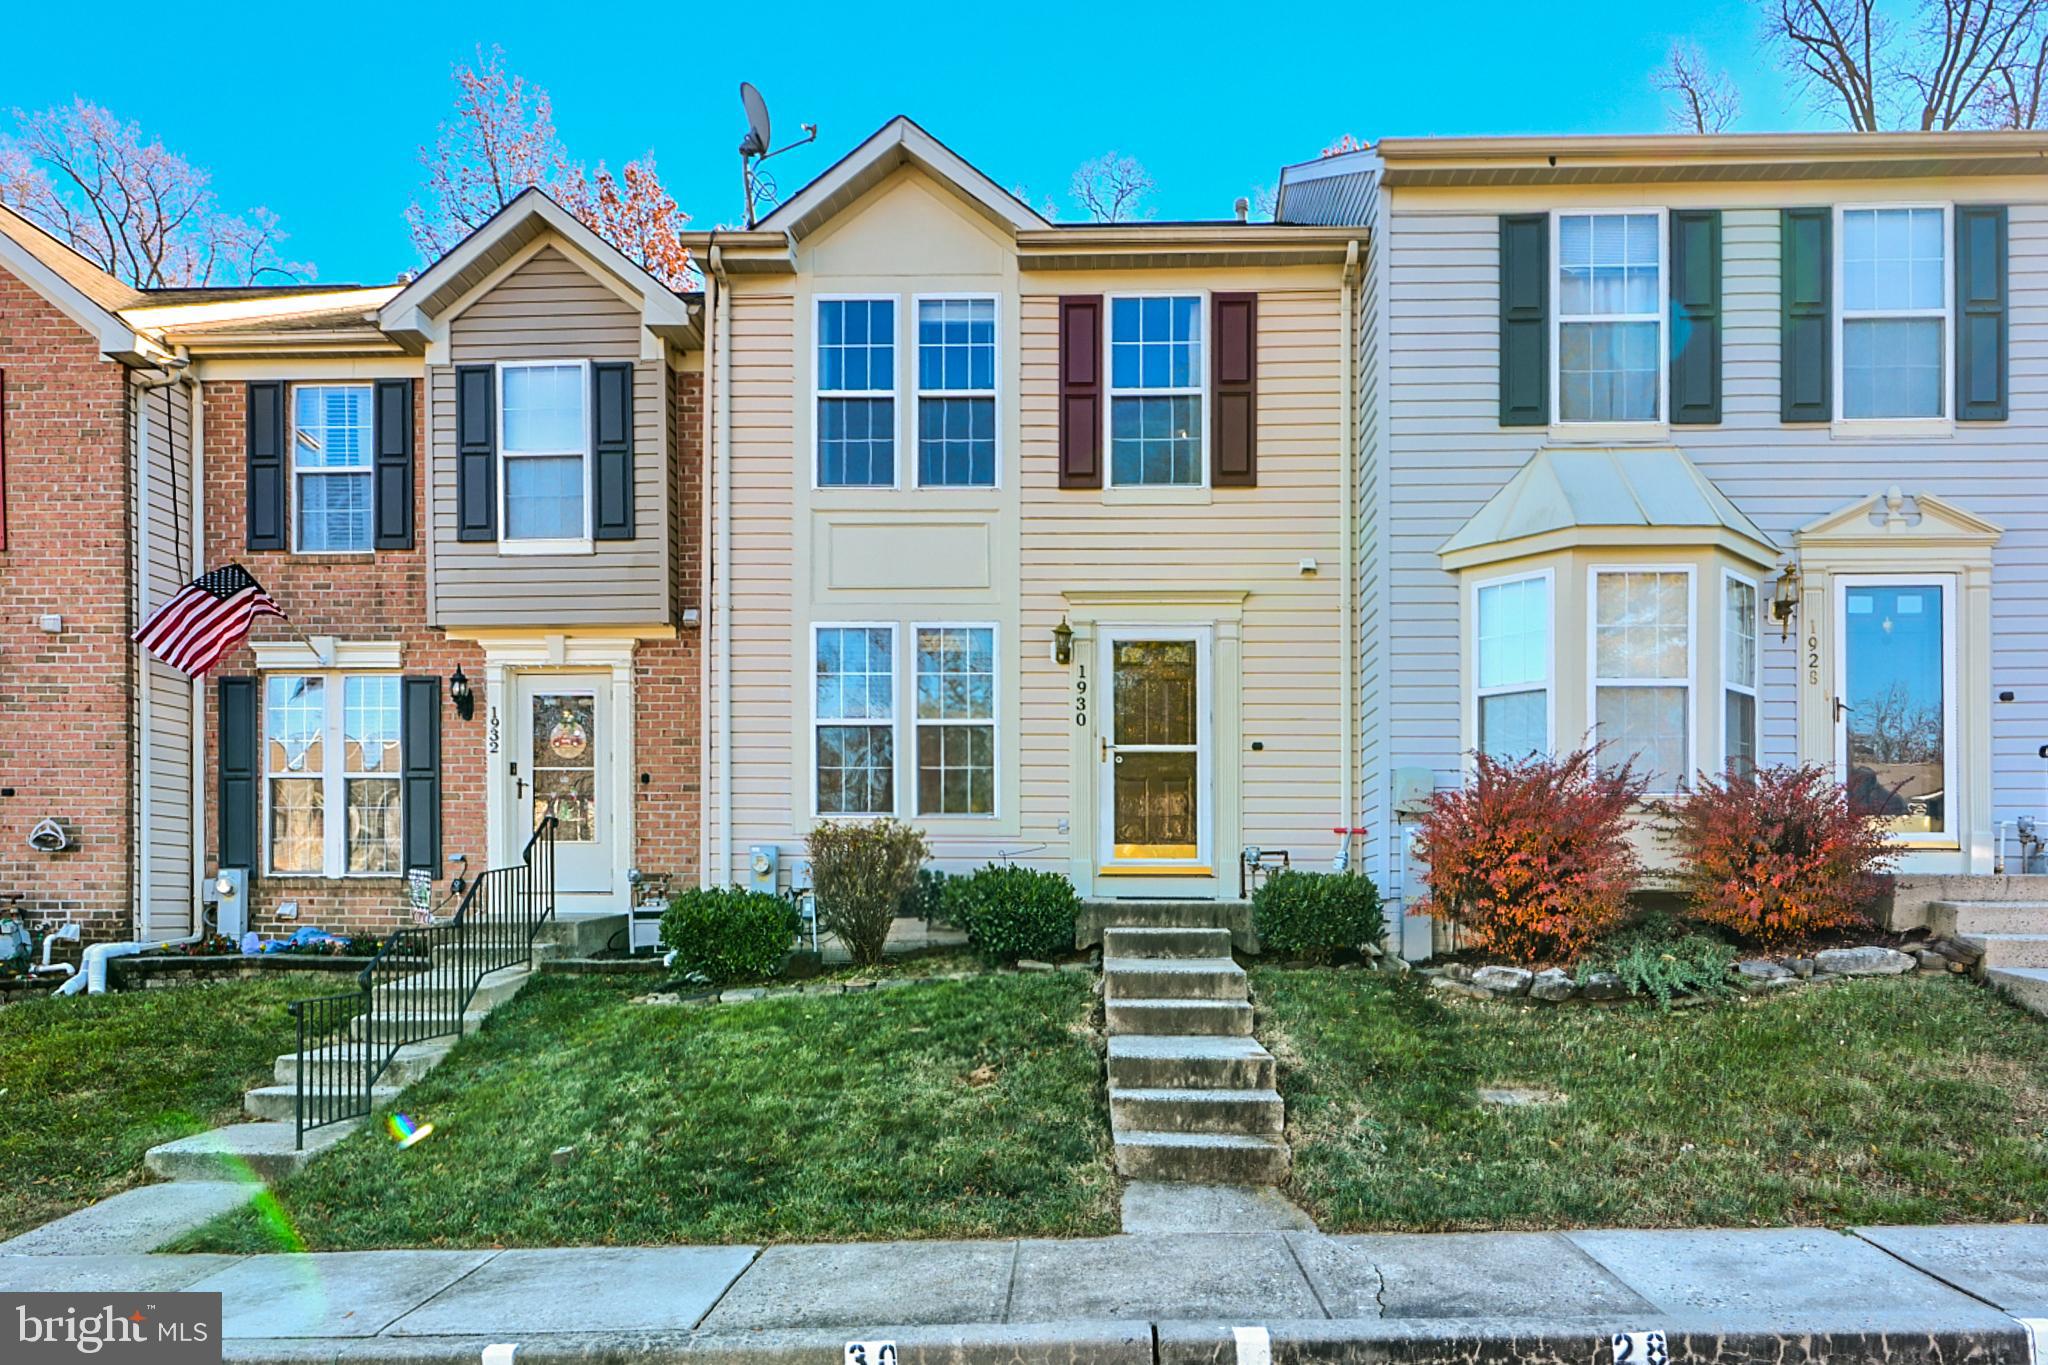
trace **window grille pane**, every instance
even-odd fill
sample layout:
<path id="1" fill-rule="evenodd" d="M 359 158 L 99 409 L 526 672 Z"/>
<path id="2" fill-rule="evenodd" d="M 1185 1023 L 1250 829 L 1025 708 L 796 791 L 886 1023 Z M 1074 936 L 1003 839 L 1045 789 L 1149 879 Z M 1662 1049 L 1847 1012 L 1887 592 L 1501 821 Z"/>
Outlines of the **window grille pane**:
<path id="1" fill-rule="evenodd" d="M 399 873 L 402 854 L 402 828 L 400 818 L 400 782 L 394 779 L 351 779 L 347 783 L 347 870 L 352 874 Z"/>
<path id="2" fill-rule="evenodd" d="M 1724 652 L 1724 681 L 1753 689 L 1757 683 L 1757 590 L 1754 584 L 1727 578 L 1725 585 L 1723 654 Z"/>
<path id="3" fill-rule="evenodd" d="M 919 409 L 919 482 L 926 486 L 992 486 L 994 482 L 995 447 L 995 400 L 991 398 L 921 398 Z"/>
<path id="4" fill-rule="evenodd" d="M 343 679 L 343 728 L 345 771 L 349 773 L 398 773 L 400 766 L 400 678 L 393 676 L 350 676 Z"/>
<path id="5" fill-rule="evenodd" d="M 1497 758 L 1519 758 L 1549 751 L 1547 689 L 1480 697 L 1478 704 L 1478 746 L 1481 752 Z"/>
<path id="6" fill-rule="evenodd" d="M 298 517 L 297 549 L 304 552 L 364 552 L 372 549 L 372 477 L 367 474 L 300 473 L 296 478 Z"/>
<path id="7" fill-rule="evenodd" d="M 919 727 L 918 811 L 923 815 L 986 815 L 994 812 L 994 729 L 987 725 L 932 725 Z"/>
<path id="8" fill-rule="evenodd" d="M 580 366 L 515 366 L 502 369 L 503 417 L 501 440 L 506 453 L 583 451 L 587 437 L 583 372 Z"/>
<path id="9" fill-rule="evenodd" d="M 1940 417 L 1945 387 L 1944 322 L 1935 318 L 1905 319 L 1850 319 L 1844 321 L 1842 336 L 1843 416 L 1850 418 Z"/>
<path id="10" fill-rule="evenodd" d="M 819 302 L 818 379 L 820 392 L 892 392 L 894 388 L 894 301 L 885 299 L 856 299 L 852 300 L 826 300 Z"/>
<path id="11" fill-rule="evenodd" d="M 1686 779 L 1687 725 L 1687 693 L 1683 687 L 1600 687 L 1596 689 L 1596 735 L 1603 743 L 1599 756 L 1600 769 L 1610 771 L 1630 763 L 1636 772 L 1650 774 L 1650 792 L 1673 792 Z"/>
<path id="12" fill-rule="evenodd" d="M 273 774 L 318 774 L 324 771 L 325 679 L 319 676 L 272 675 L 266 679 L 265 704 L 266 770 Z"/>
<path id="13" fill-rule="evenodd" d="M 293 462 L 300 469 L 339 468 L 370 469 L 373 457 L 371 425 L 371 387 L 364 385 L 340 386 L 301 386 L 293 389 Z"/>
<path id="14" fill-rule="evenodd" d="M 1485 689 L 1546 681 L 1549 673 L 1549 583 L 1539 578 L 1484 586 L 1477 592 L 1477 687 Z"/>
<path id="15" fill-rule="evenodd" d="M 1596 576 L 1595 670 L 1599 679 L 1684 679 L 1689 677 L 1689 594 L 1686 574 L 1646 571 L 1601 573 Z"/>
<path id="16" fill-rule="evenodd" d="M 1657 352 L 1659 324 L 1655 322 L 1565 323 L 1559 325 L 1559 392 L 1560 420 L 1571 422 L 1655 421 L 1658 415 L 1659 359 Z"/>
<path id="17" fill-rule="evenodd" d="M 989 719 L 994 716 L 994 688 L 992 630 L 979 627 L 919 628 L 916 643 L 917 718 L 937 720 Z"/>
<path id="18" fill-rule="evenodd" d="M 504 459 L 506 539 L 580 539 L 585 535 L 584 512 L 584 462 L 580 456 L 521 456 Z"/>
<path id="19" fill-rule="evenodd" d="M 273 778 L 270 782 L 271 869 L 274 873 L 319 875 L 324 869 L 324 790 L 322 780 L 316 776 L 309 778 Z"/>
<path id="20" fill-rule="evenodd" d="M 1903 209 L 1851 210 L 1843 212 L 1842 306 L 1848 312 L 1886 312 L 1941 309 L 1946 299 L 1944 215 L 1939 208 Z"/>
<path id="21" fill-rule="evenodd" d="M 1195 389 L 1203 385 L 1201 303 L 1198 297 L 1149 297 L 1112 299 L 1111 356 L 1111 384 L 1114 389 Z"/>
<path id="22" fill-rule="evenodd" d="M 1754 775 L 1756 768 L 1756 698 L 1752 695 L 1728 690 L 1725 694 L 1724 718 L 1728 768 L 1734 774 L 1745 777 Z"/>
<path id="23" fill-rule="evenodd" d="M 891 486 L 894 482 L 894 405 L 892 399 L 823 398 L 819 400 L 820 486 Z"/>
<path id="24" fill-rule="evenodd" d="M 1119 397 L 1112 399 L 1112 474 L 1114 483 L 1129 485 L 1198 485 L 1202 482 L 1201 399 L 1190 397 Z"/>
<path id="25" fill-rule="evenodd" d="M 884 815 L 894 810 L 894 772 L 893 731 L 886 726 L 820 725 L 817 737 L 817 776 L 820 814 Z"/>

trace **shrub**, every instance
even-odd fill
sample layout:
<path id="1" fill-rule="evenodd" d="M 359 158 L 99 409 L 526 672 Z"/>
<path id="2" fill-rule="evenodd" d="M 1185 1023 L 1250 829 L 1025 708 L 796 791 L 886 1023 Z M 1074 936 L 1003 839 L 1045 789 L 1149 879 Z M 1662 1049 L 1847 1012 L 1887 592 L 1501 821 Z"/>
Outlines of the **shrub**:
<path id="1" fill-rule="evenodd" d="M 800 921 L 793 902 L 772 893 L 735 886 L 721 889 L 690 889 L 675 896 L 661 918 L 661 944 L 675 952 L 673 967 L 680 975 L 702 978 L 715 986 L 774 973 L 790 951 Z"/>
<path id="2" fill-rule="evenodd" d="M 918 872 L 914 884 L 906 896 L 900 911 L 902 915 L 931 922 L 943 919 L 943 889 L 950 875 L 937 869 L 925 868 Z"/>
<path id="3" fill-rule="evenodd" d="M 1386 927 L 1378 888 L 1369 877 L 1353 873 L 1325 873 L 1286 868 L 1267 878 L 1253 895 L 1252 910 L 1262 952 L 1326 962 L 1339 953 L 1379 942 Z"/>
<path id="4" fill-rule="evenodd" d="M 1420 824 L 1414 851 L 1427 867 L 1424 913 L 1458 923 L 1472 946 L 1521 961 L 1574 960 L 1600 934 L 1622 921 L 1639 864 L 1626 836 L 1630 812 L 1649 780 L 1628 767 L 1602 772 L 1592 750 L 1582 749 L 1561 758 L 1537 756 L 1507 761 L 1479 754 L 1473 780 L 1464 788 L 1434 793 Z"/>
<path id="5" fill-rule="evenodd" d="M 1703 778 L 1696 788 L 1670 804 L 1671 838 L 1682 860 L 1679 876 L 1693 915 L 1756 945 L 1776 947 L 1805 940 L 1822 931 L 1867 924 L 1866 910 L 1883 887 L 1883 875 L 1893 864 L 1893 854 L 1878 826 L 1853 810 L 1847 791 L 1824 766 L 1764 768 L 1752 776 L 1731 774 L 1721 779 Z"/>
<path id="6" fill-rule="evenodd" d="M 1019 866 L 991 864 L 969 875 L 946 878 L 942 892 L 942 916 L 966 933 L 975 950 L 989 963 L 1014 963 L 1020 958 L 1046 958 L 1073 948 L 1080 899 L 1066 876 Z"/>
<path id="7" fill-rule="evenodd" d="M 1731 946 L 1712 936 L 1696 933 L 1676 935 L 1648 930 L 1624 933 L 1590 951 L 1580 964 L 1577 975 L 1581 985 L 1597 969 L 1614 973 L 1631 995 L 1648 995 L 1667 1008 L 1678 995 L 1724 995 L 1732 990 L 1728 974 L 1737 954 Z"/>
<path id="8" fill-rule="evenodd" d="M 930 850 L 920 830 L 888 818 L 867 822 L 824 822 L 814 828 L 806 841 L 820 928 L 837 936 L 858 965 L 879 963 L 890 924 L 917 883 L 917 875 Z"/>

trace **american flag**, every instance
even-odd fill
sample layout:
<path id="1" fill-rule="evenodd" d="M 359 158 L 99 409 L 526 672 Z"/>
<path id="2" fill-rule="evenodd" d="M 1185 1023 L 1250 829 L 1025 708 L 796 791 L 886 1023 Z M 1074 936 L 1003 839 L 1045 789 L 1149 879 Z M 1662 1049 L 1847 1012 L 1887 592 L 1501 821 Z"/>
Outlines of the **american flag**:
<path id="1" fill-rule="evenodd" d="M 197 577 L 158 609 L 132 638 L 174 668 L 194 677 L 204 674 L 246 637 L 257 616 L 285 616 L 262 586 L 239 563 L 232 563 Z"/>

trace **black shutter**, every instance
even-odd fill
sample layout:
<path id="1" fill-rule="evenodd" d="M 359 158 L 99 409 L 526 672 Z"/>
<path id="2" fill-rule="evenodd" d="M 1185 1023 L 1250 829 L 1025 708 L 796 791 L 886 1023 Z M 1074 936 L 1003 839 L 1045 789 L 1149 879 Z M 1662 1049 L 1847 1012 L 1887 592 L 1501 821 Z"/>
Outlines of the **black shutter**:
<path id="1" fill-rule="evenodd" d="M 288 548 L 286 468 L 287 426 L 287 386 L 281 381 L 248 382 L 246 389 L 247 446 L 246 471 L 247 512 L 246 543 L 249 550 L 282 550 Z"/>
<path id="2" fill-rule="evenodd" d="M 248 868 L 252 876 L 258 871 L 258 757 L 261 749 L 258 728 L 258 678 L 226 675 L 218 680 L 219 714 L 219 833 L 218 866 Z"/>
<path id="3" fill-rule="evenodd" d="M 600 540 L 632 540 L 635 534 L 633 425 L 633 367 L 629 362 L 600 363 L 593 365 L 594 538 Z"/>
<path id="4" fill-rule="evenodd" d="M 462 541 L 491 541 L 497 538 L 496 505 L 495 366 L 482 365 L 456 367 L 457 540 Z"/>
<path id="5" fill-rule="evenodd" d="M 1832 418 L 1831 326 L 1831 209 L 1823 208 L 1784 209 L 1781 214 L 1781 419 L 1786 422 L 1825 422 Z"/>
<path id="6" fill-rule="evenodd" d="M 1499 421 L 1504 426 L 1546 426 L 1550 421 L 1548 284 L 1549 276 L 1549 217 L 1542 214 L 1503 215 L 1499 220 L 1500 330 Z"/>
<path id="7" fill-rule="evenodd" d="M 380 380 L 375 384 L 374 543 L 376 549 L 410 550 L 414 545 L 414 408 L 412 379 Z"/>
<path id="8" fill-rule="evenodd" d="M 1059 351 L 1059 455 L 1058 486 L 1062 488 L 1100 488 L 1103 483 L 1101 456 L 1103 416 L 1103 397 L 1101 369 L 1103 300 L 1101 295 L 1063 296 L 1058 301 Z"/>
<path id="9" fill-rule="evenodd" d="M 1955 208 L 1957 328 L 1955 416 L 1960 421 L 2002 421 L 2008 417 L 2009 388 L 2008 255 L 2008 214 L 2004 206 L 1967 205 Z"/>
<path id="10" fill-rule="evenodd" d="M 1674 424 L 1713 424 L 1722 421 L 1721 384 L 1722 229 L 1719 210 L 1671 210 L 1670 215 L 1670 395 L 1670 421 Z"/>
<path id="11" fill-rule="evenodd" d="M 1212 296 L 1213 359 L 1212 364 L 1212 487 L 1251 487 L 1257 484 L 1256 415 L 1257 344 L 1257 293 L 1218 293 Z"/>
<path id="12" fill-rule="evenodd" d="M 438 877 L 441 861 L 441 679 L 437 677 L 407 677 L 402 680 L 402 746 L 403 866 L 408 870 L 425 867 Z"/>

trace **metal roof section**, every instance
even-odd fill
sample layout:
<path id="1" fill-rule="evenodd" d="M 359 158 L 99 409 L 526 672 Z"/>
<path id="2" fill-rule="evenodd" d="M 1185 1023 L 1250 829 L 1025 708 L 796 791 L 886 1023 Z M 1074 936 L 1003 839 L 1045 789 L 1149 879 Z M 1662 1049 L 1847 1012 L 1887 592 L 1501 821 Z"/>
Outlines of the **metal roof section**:
<path id="1" fill-rule="evenodd" d="M 1276 223 L 1322 225 L 1359 225 L 1368 222 L 1382 167 L 1379 157 L 1370 149 L 1320 158 L 1282 167 L 1276 198 L 1274 218 Z"/>
<path id="2" fill-rule="evenodd" d="M 1583 545 L 1716 544 L 1766 567 L 1777 563 L 1783 548 L 1730 501 L 1679 449 L 1668 447 L 1544 447 L 1529 461 L 1437 551 L 1449 570 Z"/>
<path id="3" fill-rule="evenodd" d="M 1695 134 L 1406 138 L 1384 138 L 1372 148 L 1384 165 L 1382 183 L 1388 187 L 1640 184 L 1685 182 L 1804 181 L 2048 174 L 2048 133 L 2029 131 L 1976 132 Z"/>

